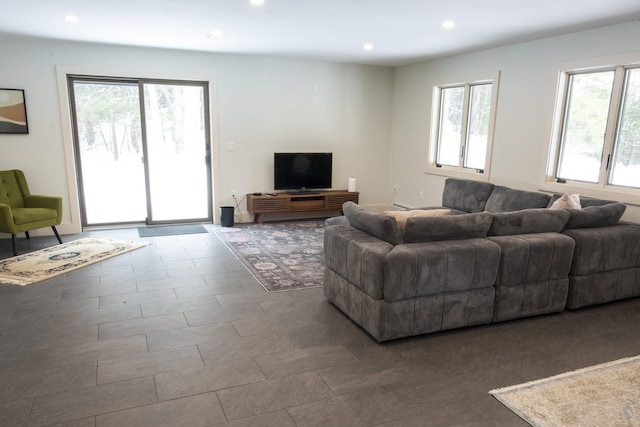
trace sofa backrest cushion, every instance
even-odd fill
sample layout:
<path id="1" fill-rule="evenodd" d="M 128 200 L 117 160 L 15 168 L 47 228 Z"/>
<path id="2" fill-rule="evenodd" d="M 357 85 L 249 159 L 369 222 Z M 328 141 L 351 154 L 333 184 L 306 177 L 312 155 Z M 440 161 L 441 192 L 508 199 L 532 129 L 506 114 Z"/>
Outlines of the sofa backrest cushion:
<path id="1" fill-rule="evenodd" d="M 506 212 L 517 211 L 525 209 L 546 208 L 549 204 L 551 196 L 545 193 L 512 189 L 504 186 L 495 186 L 485 205 L 485 210 L 491 212 Z"/>
<path id="2" fill-rule="evenodd" d="M 482 182 L 452 178 L 447 178 L 445 183 L 442 200 L 442 206 L 466 212 L 481 212 L 485 210 L 485 205 L 489 196 L 494 188 L 494 184 Z"/>
<path id="3" fill-rule="evenodd" d="M 594 206 L 601 206 L 615 203 L 619 203 L 619 202 L 611 200 L 600 199 L 581 196 L 580 200 L 581 202 L 581 206 L 582 208 Z"/>
<path id="4" fill-rule="evenodd" d="M 580 203 L 582 208 L 593 206 L 599 206 L 614 203 L 618 203 L 615 201 L 588 197 L 580 195 Z M 563 193 L 556 193 L 550 199 L 548 207 L 550 207 L 557 200 L 563 196 Z"/>
<path id="5" fill-rule="evenodd" d="M 405 243 L 413 243 L 476 238 L 486 237 L 493 221 L 492 214 L 488 213 L 474 213 L 470 214 L 466 214 L 432 217 L 412 217 L 408 218 L 405 226 L 403 235 Z"/>
<path id="6" fill-rule="evenodd" d="M 389 243 L 395 245 L 404 243 L 401 231 L 395 219 L 387 215 L 370 212 L 353 202 L 350 201 L 343 204 L 343 211 L 344 215 L 351 226 L 361 230 Z"/>
<path id="7" fill-rule="evenodd" d="M 562 231 L 571 216 L 567 210 L 551 210 L 544 208 L 542 209 L 528 209 L 519 211 L 495 213 L 493 215 L 493 222 L 488 234 L 490 236 L 496 236 L 526 234 L 552 232 L 558 232 Z"/>
<path id="8" fill-rule="evenodd" d="M 571 229 L 608 226 L 616 224 L 620 220 L 626 209 L 626 205 L 622 203 L 616 202 L 598 206 L 589 206 L 582 209 L 566 209 L 570 213 L 570 217 L 564 229 Z"/>

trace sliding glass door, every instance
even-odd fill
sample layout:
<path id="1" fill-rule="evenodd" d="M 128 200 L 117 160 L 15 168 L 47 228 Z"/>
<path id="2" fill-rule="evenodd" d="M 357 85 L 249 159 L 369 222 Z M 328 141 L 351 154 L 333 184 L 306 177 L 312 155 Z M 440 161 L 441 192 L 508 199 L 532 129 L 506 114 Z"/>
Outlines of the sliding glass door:
<path id="1" fill-rule="evenodd" d="M 78 165 L 83 226 L 130 223 L 163 223 L 208 221 L 212 220 L 207 89 L 206 83 L 89 78 L 77 76 L 69 77 L 75 133 L 76 158 Z"/>
<path id="2" fill-rule="evenodd" d="M 150 195 L 150 207 L 149 212 L 150 222 L 180 221 L 190 218 L 210 218 L 209 207 L 209 162 L 205 115 L 203 105 L 204 87 L 169 84 L 144 84 L 146 146 L 147 150 L 148 183 Z"/>

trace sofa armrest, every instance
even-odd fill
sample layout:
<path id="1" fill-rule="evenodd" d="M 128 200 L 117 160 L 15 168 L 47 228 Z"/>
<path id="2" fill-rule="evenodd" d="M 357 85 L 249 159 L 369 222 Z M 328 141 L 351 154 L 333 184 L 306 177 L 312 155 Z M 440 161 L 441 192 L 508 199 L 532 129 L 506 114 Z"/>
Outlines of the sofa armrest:
<path id="1" fill-rule="evenodd" d="M 324 251 L 326 268 L 331 269 L 350 283 L 363 291 L 374 299 L 379 300 L 383 299 L 383 285 L 386 255 L 395 247 L 387 242 L 349 225 L 333 225 L 326 227 L 324 235 Z"/>

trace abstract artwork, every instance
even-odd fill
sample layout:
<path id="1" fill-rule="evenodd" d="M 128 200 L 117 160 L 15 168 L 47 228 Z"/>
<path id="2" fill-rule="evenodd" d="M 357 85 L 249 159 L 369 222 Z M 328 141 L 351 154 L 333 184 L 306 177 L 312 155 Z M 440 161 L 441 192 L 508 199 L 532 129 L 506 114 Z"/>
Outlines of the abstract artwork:
<path id="1" fill-rule="evenodd" d="M 28 129 L 24 91 L 19 89 L 0 89 L 0 134 L 28 134 Z"/>

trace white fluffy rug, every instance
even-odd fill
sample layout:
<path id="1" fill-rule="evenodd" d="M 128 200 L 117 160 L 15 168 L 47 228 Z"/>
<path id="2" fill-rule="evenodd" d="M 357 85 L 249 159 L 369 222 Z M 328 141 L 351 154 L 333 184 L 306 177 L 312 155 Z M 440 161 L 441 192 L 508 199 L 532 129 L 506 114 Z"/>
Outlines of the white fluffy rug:
<path id="1" fill-rule="evenodd" d="M 612 426 L 640 426 L 640 355 L 586 368 L 527 383 L 494 390 L 488 392 L 533 426 Z"/>

